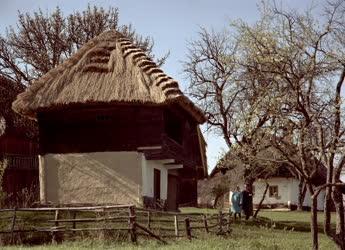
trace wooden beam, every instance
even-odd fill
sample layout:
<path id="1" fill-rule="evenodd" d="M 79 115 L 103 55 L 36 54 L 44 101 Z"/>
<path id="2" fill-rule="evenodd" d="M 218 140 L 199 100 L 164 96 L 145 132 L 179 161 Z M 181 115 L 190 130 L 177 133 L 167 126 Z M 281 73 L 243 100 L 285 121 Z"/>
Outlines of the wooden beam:
<path id="1" fill-rule="evenodd" d="M 137 149 L 138 151 L 153 150 L 158 150 L 162 149 L 162 146 L 156 145 L 158 146 L 146 146 L 138 147 Z"/>
<path id="2" fill-rule="evenodd" d="M 183 168 L 183 165 L 181 164 L 165 164 L 165 168 L 169 170 L 175 169 L 179 169 Z"/>
<path id="3" fill-rule="evenodd" d="M 175 163 L 175 159 L 161 159 L 157 160 L 147 160 L 149 161 L 156 162 L 162 164 L 168 164 Z"/>
<path id="4" fill-rule="evenodd" d="M 39 162 L 39 179 L 40 199 L 40 203 L 42 204 L 46 204 L 47 202 L 47 190 L 46 180 L 47 176 L 46 175 L 45 157 L 44 155 L 40 155 L 38 156 Z"/>

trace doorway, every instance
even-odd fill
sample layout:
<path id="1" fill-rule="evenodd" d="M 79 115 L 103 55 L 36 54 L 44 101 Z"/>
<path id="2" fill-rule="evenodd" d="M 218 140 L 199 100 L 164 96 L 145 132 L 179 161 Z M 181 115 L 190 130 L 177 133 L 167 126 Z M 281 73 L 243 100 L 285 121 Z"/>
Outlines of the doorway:
<path id="1" fill-rule="evenodd" d="M 179 210 L 178 209 L 178 202 L 177 204 L 178 199 L 177 194 L 178 196 L 178 180 L 177 176 L 169 174 L 168 177 L 168 190 L 167 200 L 168 210 L 175 211 Z"/>
<path id="2" fill-rule="evenodd" d="M 161 196 L 161 171 L 157 169 L 154 169 L 154 197 L 155 201 L 160 200 Z"/>

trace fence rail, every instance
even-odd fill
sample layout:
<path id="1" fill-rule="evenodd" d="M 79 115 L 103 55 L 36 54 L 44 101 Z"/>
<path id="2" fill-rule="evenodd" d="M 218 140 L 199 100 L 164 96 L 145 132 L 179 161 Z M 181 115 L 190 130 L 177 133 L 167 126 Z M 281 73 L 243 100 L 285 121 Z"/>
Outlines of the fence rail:
<path id="1" fill-rule="evenodd" d="M 229 214 L 225 214 L 220 211 L 218 214 L 185 213 L 167 212 L 138 208 L 131 204 L 127 205 L 90 206 L 78 207 L 59 207 L 29 208 L 0 209 L 0 235 L 5 234 L 11 236 L 10 243 L 14 245 L 17 234 L 45 232 L 51 234 L 51 242 L 56 242 L 59 236 L 63 238 L 66 233 L 70 232 L 74 233 L 81 232 L 92 232 L 96 231 L 103 232 L 127 231 L 128 237 L 133 243 L 137 242 L 139 236 L 143 236 L 150 237 L 165 243 L 164 238 L 178 238 L 185 237 L 190 240 L 196 237 L 195 231 L 200 230 L 206 233 L 226 234 L 230 232 L 231 218 Z"/>

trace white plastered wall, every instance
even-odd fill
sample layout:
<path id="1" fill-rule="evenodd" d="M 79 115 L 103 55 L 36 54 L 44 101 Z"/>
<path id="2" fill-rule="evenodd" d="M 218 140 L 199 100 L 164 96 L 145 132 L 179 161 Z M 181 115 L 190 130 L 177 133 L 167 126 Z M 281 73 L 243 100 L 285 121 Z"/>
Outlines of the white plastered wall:
<path id="1" fill-rule="evenodd" d="M 278 197 L 269 197 L 269 192 L 267 192 L 266 197 L 263 203 L 266 204 L 284 204 L 288 205 L 288 203 L 295 205 L 299 204 L 298 203 L 298 195 L 299 191 L 298 188 L 299 182 L 296 178 L 292 178 L 274 177 L 276 178 L 271 178 L 267 181 L 270 186 L 278 186 Z M 262 197 L 266 185 L 264 180 L 258 180 L 254 183 L 255 189 L 255 194 L 253 200 L 254 204 L 258 204 Z M 318 210 L 323 210 L 324 196 L 324 192 L 321 192 L 318 198 Z M 310 193 L 307 190 L 303 205 L 310 207 L 311 205 Z"/>
<path id="2" fill-rule="evenodd" d="M 142 191 L 142 164 L 143 154 L 136 152 L 95 152 L 92 153 L 54 154 L 48 154 L 40 157 L 40 175 L 41 197 L 41 202 L 63 203 L 110 203 L 121 204 L 140 203 Z"/>
<path id="3" fill-rule="evenodd" d="M 146 160 L 144 156 L 143 155 L 142 162 L 142 196 L 153 197 L 154 195 L 154 169 L 156 169 L 160 170 L 161 178 L 160 185 L 161 195 L 160 199 L 166 200 L 167 199 L 168 177 L 168 171 L 164 164 L 162 161 Z"/>
<path id="4" fill-rule="evenodd" d="M 274 197 L 269 197 L 269 192 L 268 190 L 265 199 L 263 203 L 266 204 L 280 204 L 282 203 L 287 205 L 289 200 L 291 204 L 294 204 L 293 200 L 294 198 L 294 191 L 292 190 L 293 184 L 291 180 L 293 180 L 290 178 L 272 178 L 268 180 L 267 181 L 270 186 L 278 186 L 278 196 Z M 266 184 L 265 180 L 260 180 L 255 181 L 254 185 L 255 189 L 255 194 L 253 200 L 254 204 L 258 204 L 260 201 L 263 195 L 265 188 Z"/>

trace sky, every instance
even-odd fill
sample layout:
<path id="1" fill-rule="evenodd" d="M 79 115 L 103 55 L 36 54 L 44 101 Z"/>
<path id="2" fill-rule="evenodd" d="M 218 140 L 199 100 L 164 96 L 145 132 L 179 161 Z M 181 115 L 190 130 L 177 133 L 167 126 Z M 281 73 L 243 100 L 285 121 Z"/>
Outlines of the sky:
<path id="1" fill-rule="evenodd" d="M 17 19 L 18 10 L 22 12 L 32 12 L 40 8 L 44 11 L 51 11 L 58 5 L 63 13 L 67 15 L 77 10 L 81 11 L 87 8 L 88 3 L 106 8 L 110 7 L 119 7 L 120 24 L 127 24 L 131 23 L 139 34 L 152 37 L 155 44 L 153 53 L 159 57 L 170 51 L 170 55 L 163 67 L 164 72 L 178 81 L 183 91 L 188 87 L 188 81 L 183 71 L 183 63 L 186 59 L 188 42 L 197 39 L 200 27 L 212 28 L 216 30 L 220 30 L 228 26 L 232 20 L 241 19 L 250 23 L 254 23 L 259 17 L 258 5 L 261 0 L 175 0 L 171 1 L 165 0 L 103 0 L 99 1 L 67 0 L 0 0 L 0 33 L 4 34 L 7 26 L 11 25 L 15 27 Z M 220 157 L 228 149 L 222 138 L 210 133 L 204 133 L 208 145 L 207 152 L 209 171 L 211 171 Z M 319 4 L 327 0 L 283 0 L 284 5 L 297 9 L 302 9 L 314 3 Z"/>

